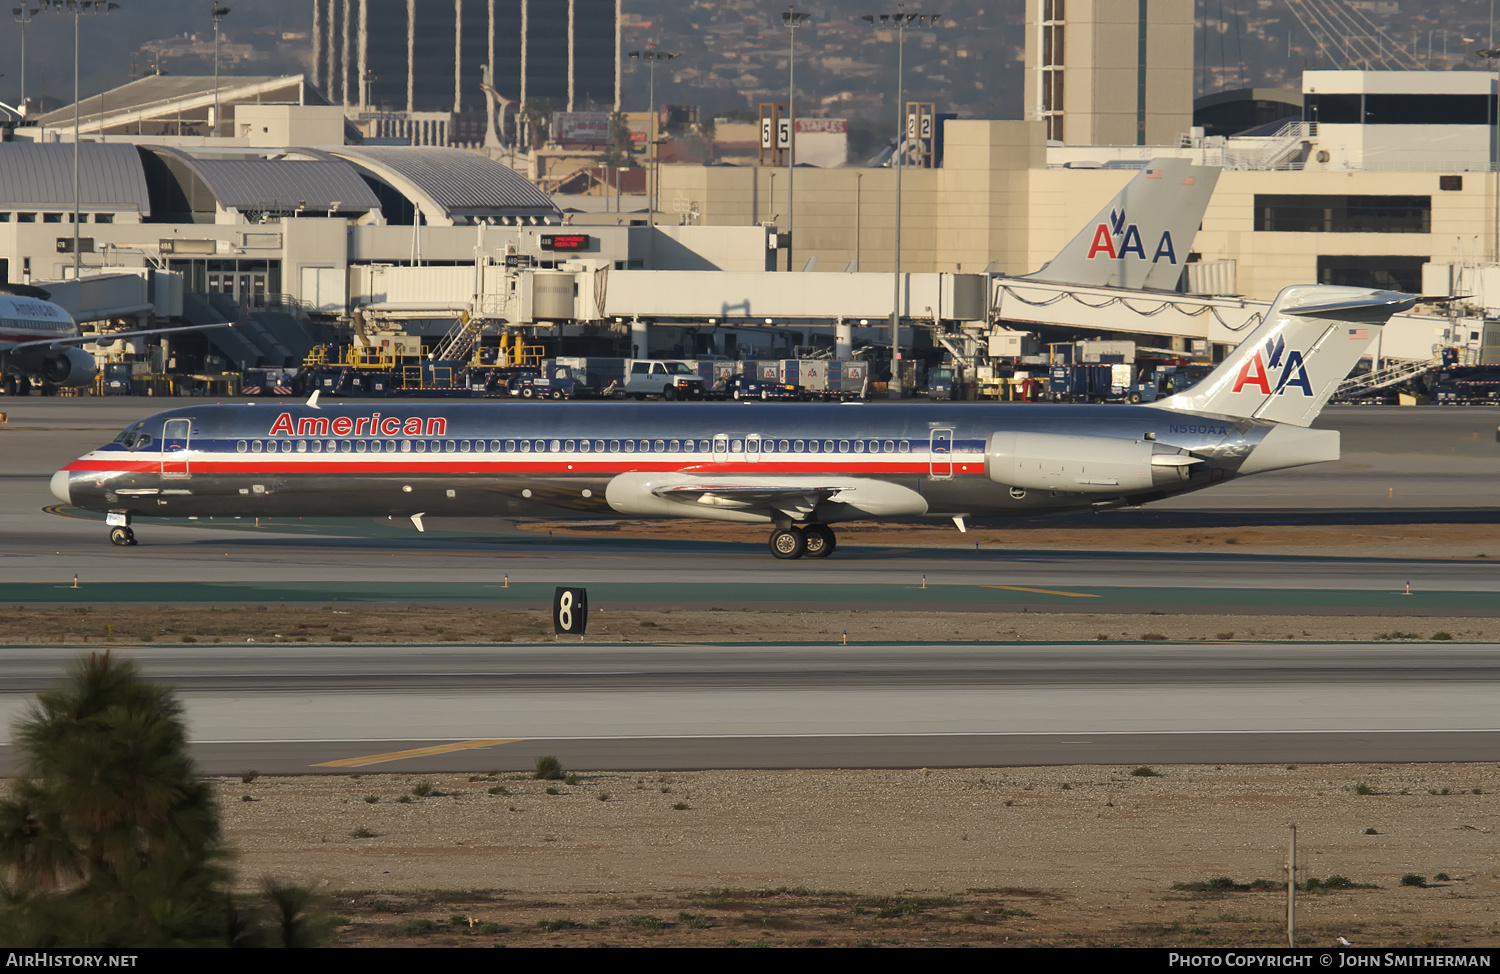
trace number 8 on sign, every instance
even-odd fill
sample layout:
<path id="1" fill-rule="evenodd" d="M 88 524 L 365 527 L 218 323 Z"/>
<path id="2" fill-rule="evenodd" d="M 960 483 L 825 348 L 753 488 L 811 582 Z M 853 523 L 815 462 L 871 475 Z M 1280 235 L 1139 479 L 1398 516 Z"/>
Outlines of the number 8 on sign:
<path id="1" fill-rule="evenodd" d="M 555 591 L 553 607 L 554 627 L 555 634 L 585 635 L 587 618 L 587 598 L 585 588 L 574 589 L 566 587 L 558 587 Z"/>

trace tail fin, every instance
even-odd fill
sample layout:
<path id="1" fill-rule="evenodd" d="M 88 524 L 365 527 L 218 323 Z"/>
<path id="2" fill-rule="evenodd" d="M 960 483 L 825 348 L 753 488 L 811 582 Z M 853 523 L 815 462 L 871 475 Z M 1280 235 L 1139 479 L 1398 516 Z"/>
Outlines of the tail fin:
<path id="1" fill-rule="evenodd" d="M 1392 315 L 1413 307 L 1416 297 L 1400 292 L 1337 286 L 1302 285 L 1283 288 L 1259 325 L 1209 376 L 1193 388 L 1150 404 L 1163 409 L 1269 421 L 1308 427 Z"/>
<path id="2" fill-rule="evenodd" d="M 1218 168 L 1195 166 L 1185 159 L 1157 159 L 1141 170 L 1101 212 L 1050 261 L 1039 270 L 1019 278 L 1051 283 L 1167 290 L 1174 290 L 1218 178 Z"/>

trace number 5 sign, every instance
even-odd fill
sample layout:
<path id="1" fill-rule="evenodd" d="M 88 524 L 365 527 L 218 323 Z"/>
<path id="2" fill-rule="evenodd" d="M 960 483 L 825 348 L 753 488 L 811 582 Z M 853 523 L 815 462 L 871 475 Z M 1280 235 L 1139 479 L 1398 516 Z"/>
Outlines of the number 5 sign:
<path id="1" fill-rule="evenodd" d="M 566 634 L 583 636 L 586 632 L 587 614 L 587 598 L 585 589 L 579 588 L 558 587 L 555 591 L 553 607 L 554 632 L 559 635 Z"/>

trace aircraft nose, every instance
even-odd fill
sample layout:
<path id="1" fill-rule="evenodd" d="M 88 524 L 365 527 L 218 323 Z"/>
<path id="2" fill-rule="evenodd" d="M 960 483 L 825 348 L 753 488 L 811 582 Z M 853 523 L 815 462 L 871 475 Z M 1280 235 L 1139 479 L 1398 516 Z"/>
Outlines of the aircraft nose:
<path id="1" fill-rule="evenodd" d="M 64 469 L 53 474 L 50 483 L 51 492 L 64 503 L 71 503 L 70 488 L 70 473 Z"/>

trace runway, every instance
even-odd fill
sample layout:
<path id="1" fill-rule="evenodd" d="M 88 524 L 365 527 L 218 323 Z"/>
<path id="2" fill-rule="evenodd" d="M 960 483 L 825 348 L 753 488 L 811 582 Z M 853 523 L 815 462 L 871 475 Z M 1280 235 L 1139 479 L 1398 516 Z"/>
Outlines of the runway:
<path id="1" fill-rule="evenodd" d="M 829 647 L 389 647 L 374 649 L 128 650 L 182 689 L 199 758 L 209 771 L 524 769 L 539 753 L 557 753 L 571 766 L 601 768 L 908 766 L 1084 762 L 1493 760 L 1499 732 L 1492 715 L 1497 666 L 1490 646 L 951 646 L 935 644 L 830 652 Z M 0 428 L 0 602 L 457 601 L 545 605 L 555 584 L 588 585 L 593 605 L 826 606 L 940 610 L 1253 611 L 1494 614 L 1500 563 L 1470 559 L 1351 558 L 1178 551 L 1155 553 L 846 546 L 828 561 L 777 562 L 759 545 L 548 538 L 518 531 L 503 521 L 430 522 L 422 536 L 403 523 L 369 522 L 251 526 L 140 524 L 138 549 L 111 549 L 99 521 L 45 513 L 51 471 L 171 401 L 6 400 L 10 424 Z M 1253 477 L 1150 508 L 1090 516 L 1088 524 L 1171 523 L 1492 523 L 1500 513 L 1495 494 L 1495 411 L 1480 409 L 1330 409 L 1321 424 L 1344 432 L 1344 460 L 1311 468 Z M 0 684 L 0 716 L 9 719 L 69 651 L 11 648 Z"/>
<path id="2" fill-rule="evenodd" d="M 7 463 L 0 494 L 0 601 L 411 599 L 462 601 L 544 598 L 557 584 L 588 585 L 604 600 L 685 605 L 812 604 L 976 607 L 1044 605 L 1101 609 L 1148 602 L 1160 611 L 1198 611 L 1295 605 L 1307 610 L 1491 611 L 1484 596 L 1500 587 L 1500 561 L 1412 561 L 1393 548 L 1389 558 L 1272 557 L 1199 550 L 1143 554 L 1025 550 L 921 549 L 849 545 L 827 561 L 777 562 L 760 545 L 691 541 L 689 527 L 678 542 L 550 538 L 520 531 L 502 519 L 428 520 L 429 532 L 419 535 L 408 522 L 362 520 L 234 525 L 138 522 L 139 548 L 114 549 L 104 543 L 101 521 L 41 513 L 55 503 L 46 486 L 52 471 L 144 414 L 181 403 L 155 400 L 9 400 L 9 423 L 0 430 Z M 1056 523 L 1098 526 L 1155 524 L 1493 522 L 1500 514 L 1495 487 L 1495 412 L 1479 409 L 1344 408 L 1327 410 L 1326 425 L 1343 431 L 1345 458 L 1334 463 L 1248 478 L 1148 508 L 1056 519 Z M 75 574 L 84 589 L 70 589 Z"/>
<path id="3" fill-rule="evenodd" d="M 1484 645 L 1222 644 L 1218 645 L 1114 644 L 919 645 L 846 648 L 826 645 L 398 646 L 371 648 L 298 646 L 122 647 L 113 650 L 140 662 L 146 674 L 179 689 L 201 766 L 213 774 L 255 769 L 283 773 L 528 769 L 538 754 L 565 754 L 569 766 L 595 769 L 969 766 L 994 764 L 1493 760 L 1500 735 L 1492 707 L 1500 677 L 1500 648 Z M 73 650 L 15 647 L 4 650 L 0 719 L 14 720 L 36 689 L 56 679 Z"/>

